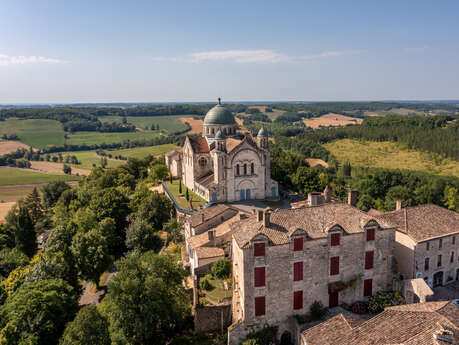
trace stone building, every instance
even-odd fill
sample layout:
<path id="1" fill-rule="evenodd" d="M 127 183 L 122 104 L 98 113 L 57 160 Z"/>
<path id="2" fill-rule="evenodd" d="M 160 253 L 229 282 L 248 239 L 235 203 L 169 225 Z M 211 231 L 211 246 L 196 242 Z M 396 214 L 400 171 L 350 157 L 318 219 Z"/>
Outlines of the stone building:
<path id="1" fill-rule="evenodd" d="M 369 320 L 347 314 L 340 314 L 303 332 L 301 336 L 301 345 L 371 345 L 375 344 L 432 345 L 438 345 L 459 344 L 459 308 L 452 303 L 447 301 L 431 302 L 388 307 L 383 312 Z"/>
<path id="2" fill-rule="evenodd" d="M 237 133 L 237 126 L 233 114 L 221 104 L 220 99 L 218 104 L 208 111 L 204 119 L 202 138 L 187 136 L 182 151 L 166 155 L 166 163 L 174 176 L 181 177 L 185 186 L 210 202 L 230 202 L 242 200 L 276 198 L 278 197 L 278 183 L 270 178 L 270 155 L 267 132 L 264 128 L 260 129 L 255 142 L 250 135 L 243 136 Z M 182 169 L 180 174 L 178 166 Z"/>
<path id="3" fill-rule="evenodd" d="M 399 201 L 396 211 L 375 215 L 377 219 L 390 224 L 396 228 L 395 242 L 395 249 L 394 253 L 399 273 L 402 279 L 423 278 L 429 286 L 434 287 L 450 283 L 459 279 L 459 213 L 431 204 L 402 208 Z"/>
<path id="4" fill-rule="evenodd" d="M 238 344 L 250 331 L 259 329 L 266 324 L 279 326 L 280 335 L 285 331 L 295 333 L 290 321 L 293 315 L 307 313 L 311 304 L 318 300 L 328 307 L 332 307 L 365 299 L 377 291 L 391 289 L 393 274 L 393 254 L 395 230 L 385 222 L 376 219 L 348 204 L 336 202 L 274 211 L 269 210 L 259 211 L 247 218 L 233 223 L 232 257 L 233 261 L 233 323 L 229 329 L 229 344 Z"/>

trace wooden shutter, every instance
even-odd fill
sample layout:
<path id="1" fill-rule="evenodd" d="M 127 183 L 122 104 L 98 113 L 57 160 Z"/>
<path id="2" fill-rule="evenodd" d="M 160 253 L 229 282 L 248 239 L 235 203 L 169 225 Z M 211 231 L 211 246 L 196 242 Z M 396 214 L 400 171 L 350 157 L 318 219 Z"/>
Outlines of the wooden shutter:
<path id="1" fill-rule="evenodd" d="M 265 243 L 255 243 L 254 246 L 254 256 L 265 256 Z"/>
<path id="2" fill-rule="evenodd" d="M 373 228 L 371 228 L 366 230 L 366 239 L 367 241 L 371 241 L 375 240 L 375 229 Z"/>
<path id="3" fill-rule="evenodd" d="M 374 265 L 374 252 L 372 251 L 368 251 L 366 252 L 365 253 L 365 269 L 372 269 Z"/>
<path id="4" fill-rule="evenodd" d="M 257 287 L 265 286 L 265 267 L 256 267 L 254 270 L 254 286 Z"/>
<path id="5" fill-rule="evenodd" d="M 329 292 L 329 308 L 337 307 L 339 304 L 339 292 L 337 291 L 332 291 L 334 292 Z"/>
<path id="6" fill-rule="evenodd" d="M 331 234 L 331 241 L 330 245 L 332 246 L 336 246 L 340 245 L 340 233 L 333 233 L 335 234 Z"/>
<path id="7" fill-rule="evenodd" d="M 372 295 L 372 279 L 368 279 L 364 280 L 364 297 L 367 297 Z"/>
<path id="8" fill-rule="evenodd" d="M 294 265 L 294 281 L 299 281 L 303 280 L 303 262 L 295 262 Z"/>
<path id="9" fill-rule="evenodd" d="M 260 316 L 265 315 L 265 296 L 261 296 L 263 297 L 256 297 L 255 300 L 255 316 Z"/>
<path id="10" fill-rule="evenodd" d="M 335 275 L 339 274 L 339 257 L 332 257 L 330 260 L 330 275 Z"/>
<path id="11" fill-rule="evenodd" d="M 293 301 L 293 309 L 297 310 L 298 309 L 302 309 L 303 307 L 303 291 L 296 291 L 294 292 Z"/>
<path id="12" fill-rule="evenodd" d="M 294 251 L 302 251 L 303 249 L 303 239 L 302 237 L 300 238 L 294 238 Z"/>

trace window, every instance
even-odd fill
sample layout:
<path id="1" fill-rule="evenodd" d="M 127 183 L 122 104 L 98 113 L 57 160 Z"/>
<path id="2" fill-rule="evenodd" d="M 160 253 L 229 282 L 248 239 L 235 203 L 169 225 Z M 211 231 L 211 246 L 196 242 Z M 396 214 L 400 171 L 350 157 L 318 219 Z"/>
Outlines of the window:
<path id="1" fill-rule="evenodd" d="M 332 257 L 330 260 L 330 275 L 335 275 L 339 274 L 339 258 L 338 256 L 336 257 Z"/>
<path id="2" fill-rule="evenodd" d="M 437 260 L 437 267 L 440 267 L 442 264 L 442 255 L 438 255 Z"/>
<path id="3" fill-rule="evenodd" d="M 212 128 L 211 130 L 212 136 L 214 133 L 214 128 Z"/>
<path id="4" fill-rule="evenodd" d="M 371 241 L 375 240 L 375 228 L 369 228 L 371 229 L 367 229 L 366 234 L 366 239 L 367 241 Z"/>
<path id="5" fill-rule="evenodd" d="M 294 238 L 294 251 L 302 251 L 303 249 L 303 239 L 302 237 L 300 238 Z"/>
<path id="6" fill-rule="evenodd" d="M 365 252 L 365 269 L 372 269 L 373 267 L 374 256 L 374 252 L 372 251 L 369 251 Z"/>
<path id="7" fill-rule="evenodd" d="M 254 286 L 257 287 L 265 286 L 265 267 L 255 267 L 254 272 Z"/>
<path id="8" fill-rule="evenodd" d="M 236 166 L 236 176 L 239 176 L 240 174 L 240 167 L 238 163 Z"/>
<path id="9" fill-rule="evenodd" d="M 439 249 L 443 248 L 442 247 L 442 239 L 439 239 Z"/>
<path id="10" fill-rule="evenodd" d="M 254 175 L 254 163 L 251 163 L 251 175 Z"/>
<path id="11" fill-rule="evenodd" d="M 244 164 L 243 168 L 244 170 L 243 169 L 244 175 L 247 175 L 247 164 Z"/>
<path id="12" fill-rule="evenodd" d="M 331 233 L 331 237 L 330 244 L 332 246 L 336 246 L 340 245 L 340 233 L 333 233 L 332 235 Z"/>
<path id="13" fill-rule="evenodd" d="M 426 250 L 429 251 L 430 249 L 430 242 L 427 241 L 426 244 Z"/>
<path id="14" fill-rule="evenodd" d="M 293 267 L 294 269 L 294 276 L 293 280 L 295 281 L 299 281 L 303 280 L 303 262 L 295 262 Z"/>
<path id="15" fill-rule="evenodd" d="M 456 236 L 453 236 L 452 239 L 452 244 L 454 245 L 456 241 Z"/>
<path id="16" fill-rule="evenodd" d="M 368 279 L 364 280 L 364 297 L 367 297 L 372 295 L 372 279 Z"/>
<path id="17" fill-rule="evenodd" d="M 265 315 L 265 296 L 261 297 L 256 297 L 255 300 L 255 316 L 260 316 Z"/>
<path id="18" fill-rule="evenodd" d="M 454 259 L 454 252 L 451 252 L 450 261 L 450 263 L 453 263 Z"/>
<path id="19" fill-rule="evenodd" d="M 254 246 L 254 256 L 265 256 L 265 243 L 255 243 Z"/>
<path id="20" fill-rule="evenodd" d="M 293 297 L 293 309 L 295 310 L 302 309 L 303 307 L 303 291 L 295 291 Z"/>
<path id="21" fill-rule="evenodd" d="M 205 167 L 207 164 L 207 160 L 204 158 L 200 158 L 199 160 L 199 164 L 201 167 Z"/>
<path id="22" fill-rule="evenodd" d="M 430 259 L 429 258 L 425 258 L 424 270 L 427 271 L 429 270 L 429 263 Z"/>

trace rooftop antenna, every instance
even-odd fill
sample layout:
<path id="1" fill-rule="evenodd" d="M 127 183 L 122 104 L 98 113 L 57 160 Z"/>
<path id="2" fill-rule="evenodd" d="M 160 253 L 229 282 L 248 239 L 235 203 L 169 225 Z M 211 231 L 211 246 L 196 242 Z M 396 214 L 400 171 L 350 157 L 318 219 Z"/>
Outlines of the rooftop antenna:
<path id="1" fill-rule="evenodd" d="M 218 104 L 221 105 L 221 99 L 222 98 L 218 97 Z"/>

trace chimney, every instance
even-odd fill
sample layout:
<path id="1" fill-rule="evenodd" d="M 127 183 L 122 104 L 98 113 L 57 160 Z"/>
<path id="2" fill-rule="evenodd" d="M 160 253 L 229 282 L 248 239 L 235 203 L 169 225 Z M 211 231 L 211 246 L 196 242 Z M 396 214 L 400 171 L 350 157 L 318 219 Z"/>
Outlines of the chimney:
<path id="1" fill-rule="evenodd" d="M 257 221 L 259 222 L 263 221 L 263 210 L 257 210 Z"/>
<path id="2" fill-rule="evenodd" d="M 215 230 L 210 230 L 206 233 L 208 233 L 208 239 L 210 243 L 210 246 L 215 246 Z"/>
<path id="3" fill-rule="evenodd" d="M 348 189 L 347 198 L 347 203 L 352 206 L 355 206 L 357 202 L 358 191 L 354 189 Z"/>
<path id="4" fill-rule="evenodd" d="M 312 193 L 308 193 L 308 196 L 309 206 L 316 206 L 320 204 L 321 204 L 321 193 L 315 192 L 310 192 Z"/>
<path id="5" fill-rule="evenodd" d="M 330 185 L 327 185 L 324 190 L 323 192 L 324 200 L 327 204 L 328 203 L 331 201 L 331 190 L 329 186 Z"/>
<path id="6" fill-rule="evenodd" d="M 433 336 L 434 338 L 435 339 L 449 344 L 453 344 L 453 334 L 451 331 L 443 329 L 436 331 Z"/>
<path id="7" fill-rule="evenodd" d="M 263 224 L 266 228 L 267 227 L 270 225 L 270 219 L 271 209 L 267 208 L 263 211 Z"/>
<path id="8" fill-rule="evenodd" d="M 396 210 L 401 210 L 402 208 L 402 201 L 400 200 L 396 200 Z"/>

